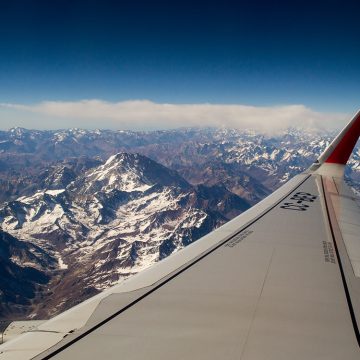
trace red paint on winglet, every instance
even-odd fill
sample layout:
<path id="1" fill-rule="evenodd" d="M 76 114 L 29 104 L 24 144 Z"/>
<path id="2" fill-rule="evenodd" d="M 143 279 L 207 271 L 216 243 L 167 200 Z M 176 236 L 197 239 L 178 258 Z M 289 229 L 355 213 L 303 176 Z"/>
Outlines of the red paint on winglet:
<path id="1" fill-rule="evenodd" d="M 339 142 L 335 148 L 326 160 L 325 162 L 328 163 L 346 164 L 360 135 L 360 112 L 356 115 L 356 119 L 352 125 L 344 135 L 340 142 Z"/>

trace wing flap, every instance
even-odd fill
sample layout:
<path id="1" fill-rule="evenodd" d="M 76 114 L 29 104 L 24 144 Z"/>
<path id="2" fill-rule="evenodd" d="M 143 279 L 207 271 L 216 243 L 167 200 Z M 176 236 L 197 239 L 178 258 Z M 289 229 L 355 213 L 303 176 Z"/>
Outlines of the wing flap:
<path id="1" fill-rule="evenodd" d="M 354 331 L 360 346 L 360 335 L 359 330 L 360 326 L 360 273 L 359 269 L 360 261 L 360 209 L 358 205 L 358 201 L 342 179 L 337 179 L 326 177 L 323 180 L 324 192 L 327 205 L 327 209 L 330 225 L 334 240 L 335 248 L 339 261 L 339 265 L 349 310 L 352 320 Z"/>

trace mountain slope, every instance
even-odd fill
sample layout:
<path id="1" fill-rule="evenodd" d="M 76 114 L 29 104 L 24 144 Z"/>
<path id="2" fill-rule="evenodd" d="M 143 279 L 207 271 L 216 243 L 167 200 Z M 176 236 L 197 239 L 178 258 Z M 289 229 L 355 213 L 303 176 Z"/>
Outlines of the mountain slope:
<path id="1" fill-rule="evenodd" d="M 32 308 L 32 316 L 38 317 L 56 313 L 95 293 L 108 287 L 120 280 L 136 273 L 196 240 L 227 221 L 234 216 L 249 208 L 249 203 L 221 186 L 207 187 L 203 185 L 196 187 L 192 186 L 175 172 L 139 154 L 120 153 L 111 157 L 103 164 L 91 168 L 78 176 L 62 189 L 38 191 L 30 196 L 23 196 L 0 207 L 0 221 L 5 231 L 29 244 L 40 248 L 58 262 L 56 270 L 62 274 L 62 280 L 51 279 L 51 299 L 41 308 Z"/>
<path id="2" fill-rule="evenodd" d="M 46 293 L 50 278 L 50 272 L 56 268 L 57 261 L 38 246 L 30 243 L 18 240 L 4 231 L 0 230 L 0 276 L 1 280 L 0 285 L 0 318 L 13 318 L 17 316 L 20 318 L 24 315 L 28 313 L 28 309 L 32 303 L 39 301 L 41 295 Z"/>

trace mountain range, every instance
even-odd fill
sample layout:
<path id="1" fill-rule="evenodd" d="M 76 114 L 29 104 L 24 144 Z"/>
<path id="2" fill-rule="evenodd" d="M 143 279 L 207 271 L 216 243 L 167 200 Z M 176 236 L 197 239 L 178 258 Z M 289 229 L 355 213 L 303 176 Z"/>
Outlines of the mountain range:
<path id="1" fill-rule="evenodd" d="M 1 304 L 6 304 L 6 308 L 1 309 L 3 317 L 29 314 L 34 317 L 50 316 L 89 296 L 110 286 L 191 243 L 250 207 L 248 202 L 220 185 L 209 187 L 203 185 L 193 186 L 175 172 L 142 155 L 136 154 L 120 153 L 110 157 L 105 163 L 91 168 L 77 177 L 72 169 L 64 166 L 60 169 L 56 167 L 38 184 L 46 186 L 30 195 L 25 195 L 4 203 L 0 208 L 0 221 L 4 239 L 11 239 L 12 247 L 4 256 L 7 267 L 22 267 L 36 270 L 37 277 L 28 279 L 34 289 L 41 289 L 31 304 L 42 302 L 42 307 L 29 306 L 29 301 L 19 304 L 6 284 L 2 284 L 3 300 Z M 14 276 L 10 281 L 21 290 L 22 278 Z M 14 255 L 16 246 L 24 244 L 23 256 Z M 34 298 L 34 291 L 27 294 L 29 300 Z M 42 283 L 46 284 L 46 292 L 40 287 Z M 19 290 L 19 295 L 27 297 L 23 293 Z M 47 189 L 50 182 L 53 189 Z"/>
<path id="2" fill-rule="evenodd" d="M 62 311 L 127 277 L 136 273 L 196 240 L 255 204 L 293 176 L 307 168 L 329 143 L 334 134 L 307 132 L 291 129 L 279 135 L 270 137 L 252 132 L 227 129 L 186 129 L 146 132 L 72 129 L 53 131 L 43 131 L 16 128 L 0 133 L 0 273 L 8 280 L 0 284 L 0 318 L 46 318 Z M 347 178 L 355 190 L 359 190 L 360 176 L 360 151 L 358 146 L 346 170 Z"/>

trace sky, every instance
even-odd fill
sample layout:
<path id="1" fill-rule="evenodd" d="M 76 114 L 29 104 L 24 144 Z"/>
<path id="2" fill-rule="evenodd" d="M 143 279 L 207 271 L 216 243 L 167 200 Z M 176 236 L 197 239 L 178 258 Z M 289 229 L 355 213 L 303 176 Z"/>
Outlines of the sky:
<path id="1" fill-rule="evenodd" d="M 360 3 L 356 1 L 321 0 L 315 1 L 245 1 L 241 0 L 203 1 L 184 1 L 32 0 L 0 0 L 0 130 L 19 125 L 28 128 L 82 127 L 87 128 L 159 128 L 204 125 L 247 126 L 252 123 L 259 127 L 286 126 L 301 123 L 319 126 L 342 124 L 360 107 L 360 29 L 358 22 Z"/>

